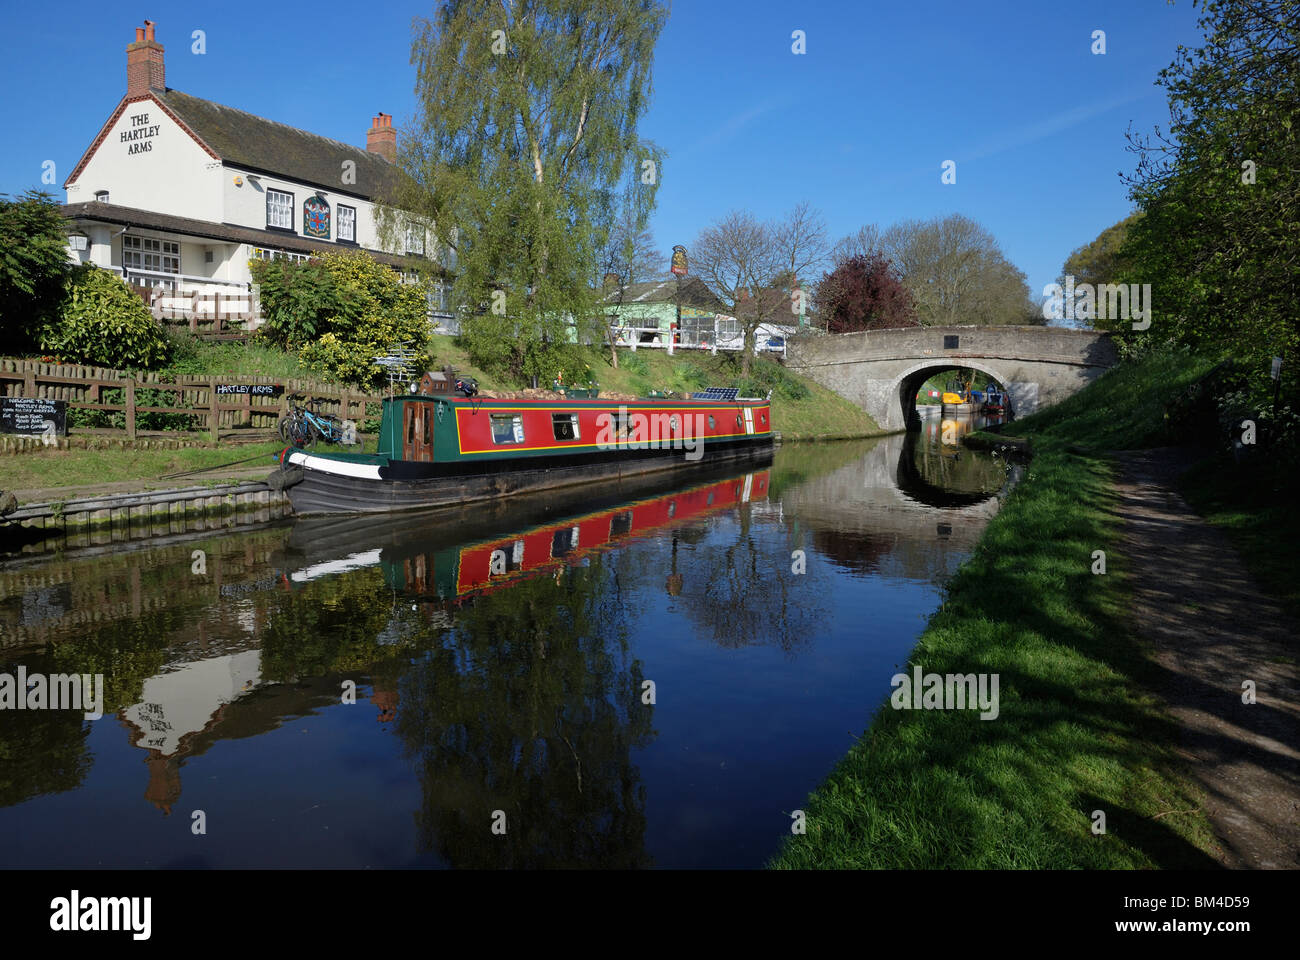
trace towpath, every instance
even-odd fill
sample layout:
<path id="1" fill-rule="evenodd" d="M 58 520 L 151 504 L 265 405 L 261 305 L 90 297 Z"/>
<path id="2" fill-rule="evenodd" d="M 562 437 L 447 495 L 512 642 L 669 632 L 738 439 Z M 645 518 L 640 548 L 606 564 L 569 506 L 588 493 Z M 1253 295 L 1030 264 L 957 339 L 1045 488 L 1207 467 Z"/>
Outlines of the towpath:
<path id="1" fill-rule="evenodd" d="M 1300 865 L 1300 672 L 1295 627 L 1278 603 L 1259 590 L 1223 533 L 1196 514 L 1176 491 L 1176 478 L 1196 457 L 1181 450 L 1157 449 L 1116 454 L 1120 468 L 1117 489 L 1132 588 L 1132 618 L 1160 669 L 1160 691 L 1183 731 L 1178 750 L 1205 796 L 1206 813 L 1221 843 L 1220 862 L 1231 868 L 1297 869 Z M 1253 681 L 1256 703 L 1243 703 L 1243 682 Z"/>

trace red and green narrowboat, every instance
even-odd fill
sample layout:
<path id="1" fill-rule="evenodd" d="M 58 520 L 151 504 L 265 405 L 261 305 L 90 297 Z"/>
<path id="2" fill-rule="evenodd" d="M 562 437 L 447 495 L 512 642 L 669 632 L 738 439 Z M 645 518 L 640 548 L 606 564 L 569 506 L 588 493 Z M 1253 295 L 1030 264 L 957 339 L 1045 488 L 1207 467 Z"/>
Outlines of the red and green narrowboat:
<path id="1" fill-rule="evenodd" d="M 579 484 L 612 481 L 643 474 L 770 456 L 773 434 L 769 400 L 737 398 L 734 389 L 711 389 L 688 399 L 527 399 L 468 396 L 447 391 L 448 378 L 428 373 L 407 394 L 384 399 L 377 453 L 365 454 L 287 448 L 281 455 L 281 468 L 271 485 L 285 488 L 295 512 L 300 515 L 395 511 L 462 504 Z"/>

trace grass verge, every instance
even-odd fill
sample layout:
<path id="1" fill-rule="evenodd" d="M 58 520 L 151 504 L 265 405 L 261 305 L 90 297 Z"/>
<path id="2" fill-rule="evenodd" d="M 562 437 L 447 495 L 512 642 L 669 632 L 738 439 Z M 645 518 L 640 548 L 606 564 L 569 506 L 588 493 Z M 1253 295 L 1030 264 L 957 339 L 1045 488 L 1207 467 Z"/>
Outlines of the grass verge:
<path id="1" fill-rule="evenodd" d="M 154 481 L 159 477 L 184 470 L 202 469 L 249 458 L 257 458 L 231 469 L 245 470 L 265 465 L 267 472 L 275 466 L 270 456 L 284 447 L 282 442 L 224 447 L 195 447 L 166 450 L 113 449 L 65 450 L 5 456 L 0 464 L 0 486 L 10 490 L 30 490 L 135 481 Z M 219 469 L 196 475 L 158 483 L 168 486 L 196 485 L 228 479 L 227 473 Z"/>
<path id="2" fill-rule="evenodd" d="M 894 710 L 887 700 L 869 728 L 805 805 L 807 834 L 789 837 L 770 865 L 775 868 L 877 868 L 1018 869 L 1213 868 L 1214 837 L 1172 750 L 1176 729 L 1154 696 L 1155 670 L 1126 626 L 1127 591 L 1109 462 L 1100 457 L 1068 452 L 1081 444 L 1107 449 L 1161 441 L 1167 403 L 1212 364 L 1200 358 L 1173 354 L 1118 368 L 1070 400 L 1015 425 L 1015 433 L 1030 435 L 1037 453 L 1024 479 L 989 525 L 973 554 L 949 583 L 945 602 L 930 620 L 904 672 L 998 674 L 1001 711 L 996 719 L 981 720 L 975 710 Z M 1107 551 L 1107 575 L 1091 574 L 1092 552 Z M 1093 810 L 1106 814 L 1106 833 L 1093 834 Z"/>

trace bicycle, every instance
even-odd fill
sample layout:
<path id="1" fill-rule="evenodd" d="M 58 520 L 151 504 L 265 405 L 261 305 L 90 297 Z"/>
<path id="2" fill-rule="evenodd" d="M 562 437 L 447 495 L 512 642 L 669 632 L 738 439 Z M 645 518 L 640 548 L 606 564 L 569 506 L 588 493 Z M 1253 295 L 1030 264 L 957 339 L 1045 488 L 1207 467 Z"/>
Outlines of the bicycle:
<path id="1" fill-rule="evenodd" d="M 295 394 L 289 397 L 290 413 L 280 419 L 277 429 L 280 436 L 285 442 L 297 447 L 315 449 L 321 441 L 330 444 L 352 445 L 356 443 L 355 425 L 332 415 L 317 412 L 314 407 L 323 400 L 318 398 L 307 399 L 305 395 Z M 300 406 L 296 400 L 307 400 L 306 406 Z"/>

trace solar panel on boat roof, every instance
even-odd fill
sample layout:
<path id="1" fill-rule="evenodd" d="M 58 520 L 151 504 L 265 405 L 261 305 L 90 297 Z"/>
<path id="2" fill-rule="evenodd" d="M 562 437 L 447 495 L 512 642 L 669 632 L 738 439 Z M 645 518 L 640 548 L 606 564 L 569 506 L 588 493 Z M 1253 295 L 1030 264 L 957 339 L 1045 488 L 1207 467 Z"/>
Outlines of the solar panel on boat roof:
<path id="1" fill-rule="evenodd" d="M 721 401 L 729 401 L 737 399 L 738 388 L 734 387 L 709 387 L 703 391 L 691 393 L 692 399 L 697 399 Z"/>

